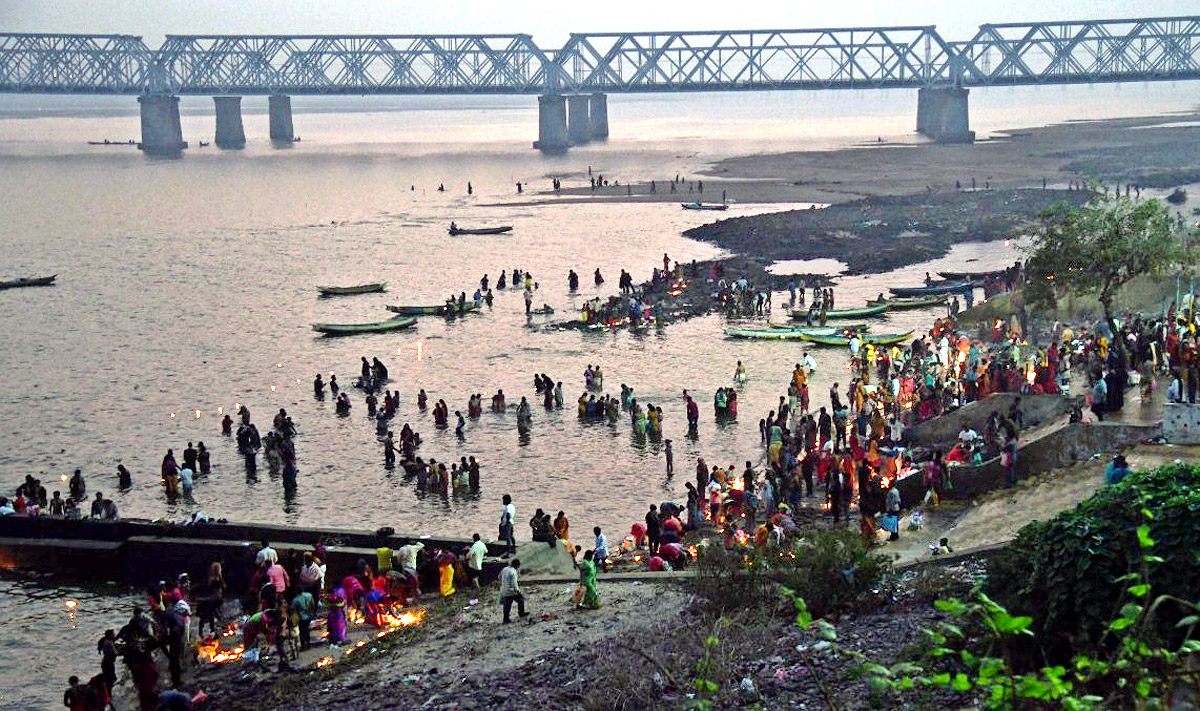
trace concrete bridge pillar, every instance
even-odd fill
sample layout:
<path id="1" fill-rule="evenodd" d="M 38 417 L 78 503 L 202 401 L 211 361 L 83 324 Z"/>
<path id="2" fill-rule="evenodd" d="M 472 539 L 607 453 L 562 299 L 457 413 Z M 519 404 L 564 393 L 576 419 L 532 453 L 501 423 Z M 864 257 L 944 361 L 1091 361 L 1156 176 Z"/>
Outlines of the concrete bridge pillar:
<path id="1" fill-rule="evenodd" d="M 969 129 L 968 95 L 970 90 L 959 87 L 926 87 L 918 90 L 917 125 L 918 132 L 940 143 L 971 143 L 974 139 L 974 132 Z"/>
<path id="2" fill-rule="evenodd" d="M 602 93 L 595 93 L 590 96 L 589 116 L 591 132 L 591 139 L 601 141 L 607 140 L 609 134 L 607 104 L 607 95 Z"/>
<path id="3" fill-rule="evenodd" d="M 560 95 L 541 95 L 539 99 L 539 139 L 533 143 L 533 147 L 545 153 L 560 153 L 566 151 L 569 145 L 567 125 L 567 118 L 566 99 Z"/>
<path id="4" fill-rule="evenodd" d="M 173 155 L 188 147 L 182 138 L 179 109 L 179 97 L 171 95 L 144 95 L 139 97 L 142 140 L 138 147 L 146 153 L 161 155 Z"/>
<path id="5" fill-rule="evenodd" d="M 290 144 L 295 141 L 292 117 L 291 101 L 290 96 L 282 95 L 273 95 L 268 97 L 269 109 L 270 138 L 273 142 Z"/>
<path id="6" fill-rule="evenodd" d="M 590 97 L 586 95 L 573 95 L 567 98 L 568 110 L 568 136 L 571 145 L 580 145 L 588 143 L 592 138 L 590 119 Z"/>
<path id="7" fill-rule="evenodd" d="M 225 149 L 242 149 L 246 142 L 241 112 L 241 96 L 214 96 L 216 119 L 215 142 L 218 147 Z"/>

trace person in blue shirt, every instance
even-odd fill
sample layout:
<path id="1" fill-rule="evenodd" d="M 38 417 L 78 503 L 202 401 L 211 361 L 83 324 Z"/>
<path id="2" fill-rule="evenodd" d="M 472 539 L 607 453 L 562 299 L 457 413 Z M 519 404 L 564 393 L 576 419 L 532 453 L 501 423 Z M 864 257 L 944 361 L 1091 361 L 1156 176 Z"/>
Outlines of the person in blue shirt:
<path id="1" fill-rule="evenodd" d="M 1105 485 L 1113 485 L 1118 483 L 1131 472 L 1124 455 L 1116 455 L 1113 459 L 1107 466 L 1105 472 Z"/>

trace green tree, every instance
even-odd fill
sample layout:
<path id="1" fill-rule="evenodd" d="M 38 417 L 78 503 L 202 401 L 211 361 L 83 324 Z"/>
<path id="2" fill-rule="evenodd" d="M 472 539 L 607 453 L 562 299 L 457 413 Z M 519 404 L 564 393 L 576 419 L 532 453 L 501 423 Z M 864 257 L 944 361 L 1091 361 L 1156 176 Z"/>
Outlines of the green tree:
<path id="1" fill-rule="evenodd" d="M 1028 283 L 1025 292 L 1029 305 L 1053 307 L 1060 294 L 1094 295 L 1098 298 L 1110 327 L 1115 331 L 1113 303 L 1118 290 L 1127 282 L 1140 275 L 1158 275 L 1172 267 L 1195 262 L 1195 253 L 1185 247 L 1167 206 L 1157 200 L 1139 201 L 1131 198 L 1095 193 L 1085 206 L 1062 204 L 1042 212 L 1041 223 L 1034 235 L 1034 250 L 1027 263 Z"/>

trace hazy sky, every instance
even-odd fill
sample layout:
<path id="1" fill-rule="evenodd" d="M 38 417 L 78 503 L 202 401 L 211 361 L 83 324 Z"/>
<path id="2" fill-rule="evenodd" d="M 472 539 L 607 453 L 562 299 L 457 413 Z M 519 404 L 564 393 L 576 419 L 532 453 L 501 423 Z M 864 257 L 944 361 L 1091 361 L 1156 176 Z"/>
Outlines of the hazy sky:
<path id="1" fill-rule="evenodd" d="M 153 45 L 165 34 L 235 33 L 240 34 L 329 33 L 365 34 L 528 33 L 543 47 L 559 46 L 570 32 L 741 29 L 771 29 L 892 25 L 937 25 L 946 39 L 968 39 L 981 23 L 1183 15 L 1200 13 L 1196 0 L 1017 0 L 984 3 L 977 0 L 857 0 L 838 2 L 819 0 L 726 0 L 719 2 L 703 0 L 379 0 L 0 0 L 0 31 L 115 33 L 142 35 Z"/>

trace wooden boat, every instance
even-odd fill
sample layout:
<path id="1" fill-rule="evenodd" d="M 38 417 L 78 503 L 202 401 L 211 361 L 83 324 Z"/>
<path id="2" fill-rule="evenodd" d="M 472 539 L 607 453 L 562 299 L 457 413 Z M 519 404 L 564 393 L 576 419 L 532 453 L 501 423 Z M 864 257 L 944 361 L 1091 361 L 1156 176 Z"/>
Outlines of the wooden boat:
<path id="1" fill-rule="evenodd" d="M 49 276 L 41 277 L 25 277 L 14 280 L 6 281 L 0 281 L 0 289 L 40 286 L 50 286 L 54 284 L 57 274 Z"/>
<path id="2" fill-rule="evenodd" d="M 890 287 L 889 289 L 894 295 L 904 297 L 920 297 L 942 295 L 970 290 L 975 287 L 969 282 L 956 281 L 939 283 L 921 287 Z"/>
<path id="3" fill-rule="evenodd" d="M 380 292 L 386 291 L 386 283 L 371 283 L 345 287 L 335 286 L 317 286 L 321 296 L 349 295 Z"/>
<path id="4" fill-rule="evenodd" d="M 418 321 L 415 317 L 399 317 L 384 321 L 368 323 L 346 324 L 334 324 L 320 323 L 312 325 L 313 330 L 328 336 L 338 336 L 385 332 L 399 330 L 411 327 Z"/>
<path id="5" fill-rule="evenodd" d="M 878 346 L 888 346 L 898 344 L 906 340 L 912 335 L 912 331 L 898 334 L 859 335 L 860 342 L 864 345 L 871 344 Z M 801 339 L 821 345 L 838 346 L 849 346 L 850 337 L 833 335 L 827 336 L 821 335 L 805 334 Z"/>
<path id="6" fill-rule="evenodd" d="M 699 210 L 720 211 L 724 211 L 728 209 L 728 205 L 724 204 L 705 204 L 697 201 L 692 203 L 681 203 L 681 208 L 688 210 Z"/>
<path id="7" fill-rule="evenodd" d="M 405 316 L 434 315 L 453 315 L 472 312 L 480 308 L 480 302 L 466 301 L 460 309 L 456 303 L 453 309 L 446 303 L 435 305 L 422 306 L 402 305 L 386 305 L 387 310 Z"/>
<path id="8" fill-rule="evenodd" d="M 464 228 L 455 226 L 451 226 L 448 231 L 450 235 L 454 236 L 463 235 L 486 235 L 503 234 L 513 230 L 513 226 L 505 226 L 482 228 Z"/>
<path id="9" fill-rule="evenodd" d="M 887 305 L 890 310 L 906 310 L 938 306 L 946 304 L 946 296 L 940 296 L 904 298 L 882 299 L 868 300 L 867 304 L 880 305 Z"/>
<path id="10" fill-rule="evenodd" d="M 775 330 L 804 331 L 811 331 L 815 332 L 819 331 L 828 330 L 835 332 L 843 331 L 848 332 L 852 331 L 863 332 L 869 330 L 869 325 L 865 323 L 847 324 L 840 324 L 836 326 L 820 326 L 816 325 L 812 326 L 803 325 L 781 324 L 773 323 L 768 326 Z"/>
<path id="11" fill-rule="evenodd" d="M 881 305 L 869 305 L 865 307 L 846 309 L 837 309 L 826 311 L 826 319 L 838 320 L 836 319 L 858 318 L 874 316 L 881 314 L 888 310 L 888 304 Z M 791 316 L 793 319 L 804 320 L 808 318 L 808 309 L 792 311 Z M 814 320 L 819 318 L 819 312 L 814 312 Z"/>
<path id="12" fill-rule="evenodd" d="M 735 338 L 766 340 L 804 340 L 806 335 L 825 336 L 832 336 L 843 335 L 853 331 L 853 328 L 827 327 L 781 328 L 752 328 L 728 327 L 723 330 L 726 335 Z"/>
<path id="13" fill-rule="evenodd" d="M 977 272 L 959 272 L 939 271 L 938 274 L 945 279 L 952 281 L 981 281 L 1001 276 L 1005 273 L 1006 269 Z"/>

